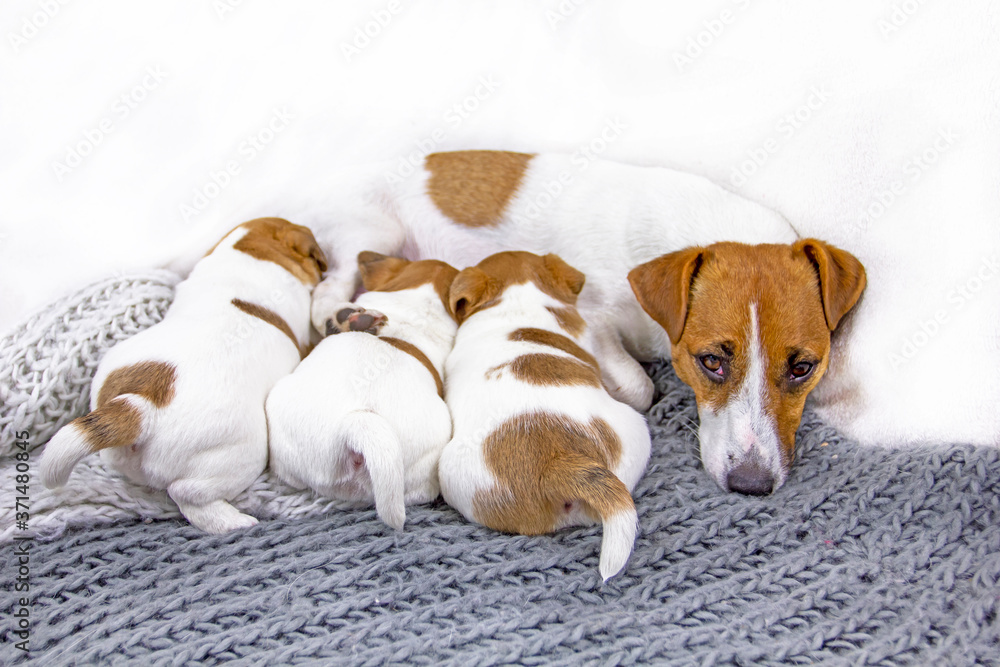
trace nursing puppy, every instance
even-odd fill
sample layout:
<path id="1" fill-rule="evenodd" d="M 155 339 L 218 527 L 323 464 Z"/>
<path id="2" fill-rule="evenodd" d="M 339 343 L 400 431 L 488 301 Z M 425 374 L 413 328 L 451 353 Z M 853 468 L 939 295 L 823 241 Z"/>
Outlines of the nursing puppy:
<path id="1" fill-rule="evenodd" d="M 628 406 L 613 399 L 602 385 L 600 368 L 589 350 L 588 328 L 574 306 L 585 276 L 555 255 L 538 256 L 525 252 L 502 252 L 458 273 L 449 293 L 450 310 L 460 324 L 454 348 L 446 363 L 447 399 L 454 421 L 454 436 L 442 452 L 439 470 L 442 493 L 446 501 L 469 519 L 500 531 L 532 535 L 547 533 L 568 526 L 603 522 L 604 530 L 599 570 L 605 580 L 623 569 L 635 540 L 637 516 L 630 492 L 641 476 L 650 454 L 650 439 L 644 418 Z"/>
<path id="2" fill-rule="evenodd" d="M 445 359 L 452 346 L 457 326 L 447 308 L 448 288 L 458 271 L 443 262 L 432 260 L 413 262 L 363 251 L 357 260 L 366 290 L 353 304 L 338 304 L 325 319 L 324 327 L 328 334 L 292 374 L 278 382 L 267 399 L 271 469 L 282 479 L 296 488 L 308 487 L 322 495 L 347 500 L 374 502 L 379 518 L 395 529 L 403 528 L 406 504 L 428 503 L 439 495 L 437 467 L 441 450 L 451 437 L 451 418 L 443 397 L 442 375 Z"/>
<path id="3" fill-rule="evenodd" d="M 265 468 L 267 457 L 267 429 L 264 410 L 265 396 L 277 380 L 293 370 L 309 337 L 310 295 L 327 263 L 310 230 L 275 217 L 249 221 L 233 229 L 196 265 L 187 280 L 177 286 L 174 301 L 161 322 L 112 348 L 101 360 L 92 385 L 91 412 L 62 428 L 46 446 L 41 459 L 42 479 L 48 488 L 64 485 L 74 465 L 86 455 L 100 450 L 104 459 L 135 482 L 166 491 L 194 526 L 213 534 L 256 525 L 257 519 L 240 512 L 227 502 L 249 486 Z"/>

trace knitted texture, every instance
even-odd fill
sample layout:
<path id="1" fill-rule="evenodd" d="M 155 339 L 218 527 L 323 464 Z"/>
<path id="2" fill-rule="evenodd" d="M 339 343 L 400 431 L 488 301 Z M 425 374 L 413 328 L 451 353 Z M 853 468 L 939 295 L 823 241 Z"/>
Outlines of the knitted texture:
<path id="1" fill-rule="evenodd" d="M 409 509 L 402 533 L 383 526 L 372 509 L 352 509 L 283 487 L 265 473 L 236 503 L 264 520 L 255 528 L 219 536 L 206 535 L 185 523 L 165 495 L 131 485 L 90 457 L 76 467 L 63 491 L 45 492 L 37 480 L 37 452 L 32 453 L 29 531 L 14 529 L 12 482 L 0 491 L 0 525 L 4 539 L 39 534 L 30 551 L 31 655 L 13 648 L 13 592 L 8 588 L 0 620 L 0 664 L 213 664 L 234 659 L 246 664 L 669 664 L 1000 665 L 1000 452 L 965 446 L 900 450 L 858 449 L 807 412 L 799 432 L 799 457 L 785 485 L 771 496 L 756 499 L 723 492 L 706 476 L 698 458 L 694 397 L 666 363 L 650 366 L 659 396 L 648 416 L 654 445 L 649 468 L 634 493 L 640 521 L 635 550 L 622 573 L 602 584 L 597 570 L 601 528 L 576 528 L 541 537 L 506 536 L 469 523 L 441 502 Z M 132 298 L 111 289 L 91 305 L 103 317 L 80 316 L 98 329 L 122 315 L 121 330 L 139 330 L 113 303 Z M 54 433 L 55 425 L 26 412 L 34 433 Z M 67 420 L 77 413 L 49 405 L 55 420 Z M 37 390 L 34 400 L 44 406 L 60 400 Z M 13 459 L 5 459 L 3 479 L 13 480 Z M 88 378 L 71 386 L 85 395 Z"/>
<path id="2" fill-rule="evenodd" d="M 696 415 L 692 393 L 678 381 L 668 363 L 651 367 L 661 397 L 648 415 L 654 440 L 651 464 L 635 492 L 641 531 L 624 572 L 602 584 L 597 570 L 601 528 L 577 528 L 542 537 L 505 536 L 469 523 L 444 504 L 408 508 L 406 528 L 398 534 L 382 524 L 372 510 L 331 511 L 302 518 L 268 520 L 249 530 L 221 536 L 208 536 L 178 520 L 122 523 L 69 533 L 32 547 L 32 658 L 45 665 L 89 664 L 202 665 L 237 659 L 246 664 L 557 664 L 661 664 L 1000 665 L 1000 457 L 996 450 L 965 447 L 901 450 L 857 449 L 807 413 L 799 433 L 799 458 L 786 484 L 771 497 L 753 498 L 721 492 L 702 470 L 692 429 Z M 19 654 L 6 640 L 2 662 L 13 665 Z M 0 617 L 0 636 L 6 638 L 14 618 Z"/>
<path id="3" fill-rule="evenodd" d="M 63 425 L 88 411 L 90 382 L 102 355 L 110 347 L 161 320 L 172 299 L 174 286 L 180 277 L 170 271 L 150 271 L 136 274 L 115 276 L 93 284 L 38 311 L 0 341 L 0 455 L 13 453 L 16 432 L 29 431 L 34 446 L 44 443 Z"/>

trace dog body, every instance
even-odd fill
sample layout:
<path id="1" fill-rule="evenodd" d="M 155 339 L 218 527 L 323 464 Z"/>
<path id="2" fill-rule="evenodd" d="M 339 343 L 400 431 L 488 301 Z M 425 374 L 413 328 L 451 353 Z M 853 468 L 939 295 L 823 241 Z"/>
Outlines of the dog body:
<path id="1" fill-rule="evenodd" d="M 238 226 L 195 266 L 188 279 L 178 285 L 173 303 L 161 322 L 112 348 L 103 358 L 94 377 L 90 413 L 62 428 L 45 447 L 41 462 L 42 478 L 48 487 L 64 485 L 74 465 L 87 454 L 101 450 L 103 458 L 135 482 L 167 491 L 190 523 L 212 534 L 254 525 L 257 520 L 238 511 L 227 502 L 250 485 L 263 470 L 268 459 L 264 399 L 276 380 L 292 371 L 309 336 L 310 293 L 325 268 L 325 258 L 308 229 L 277 219 L 260 219 Z"/>
<path id="2" fill-rule="evenodd" d="M 567 526 L 602 522 L 605 527 L 599 567 L 604 580 L 618 572 L 626 562 L 635 539 L 636 514 L 630 493 L 644 471 L 650 452 L 650 438 L 644 418 L 630 407 L 613 399 L 602 386 L 600 368 L 589 350 L 588 329 L 573 305 L 584 282 L 583 275 L 552 254 L 543 258 L 525 252 L 507 252 L 491 256 L 473 268 L 462 271 L 451 286 L 450 303 L 460 325 L 453 350 L 446 363 L 446 397 L 454 419 L 454 434 L 441 456 L 439 470 L 442 493 L 446 501 L 471 520 L 505 532 L 540 535 Z"/>
<path id="3" fill-rule="evenodd" d="M 441 450 L 452 435 L 451 417 L 443 398 L 442 376 L 445 358 L 452 346 L 457 325 L 447 310 L 447 290 L 457 271 L 444 263 L 433 260 L 414 262 L 363 252 L 358 260 L 367 292 L 357 298 L 355 307 L 344 303 L 328 315 L 325 328 L 333 334 L 337 319 L 346 320 L 359 307 L 388 319 L 376 335 L 353 331 L 326 336 L 292 374 L 278 382 L 267 399 L 271 468 L 281 479 L 298 488 L 308 487 L 324 496 L 374 503 L 382 521 L 400 530 L 405 520 L 405 504 L 428 503 L 439 495 L 437 465 Z"/>
<path id="4" fill-rule="evenodd" d="M 649 408 L 653 392 L 652 383 L 637 361 L 669 357 L 671 343 L 662 328 L 641 309 L 626 279 L 630 269 L 661 255 L 690 246 L 725 240 L 752 242 L 792 242 L 798 237 L 782 216 L 697 176 L 664 168 L 637 167 L 598 159 L 581 166 L 573 156 L 557 154 L 532 155 L 497 151 L 465 151 L 429 155 L 415 175 L 401 180 L 388 164 L 344 182 L 338 199 L 297 212 L 309 219 L 323 248 L 335 256 L 334 267 L 315 291 L 313 320 L 318 329 L 333 305 L 349 301 L 360 283 L 353 257 L 364 249 L 411 258 L 436 258 L 458 267 L 471 266 L 499 251 L 514 250 L 556 254 L 588 277 L 576 307 L 588 322 L 605 383 L 614 396 L 641 411 Z"/>

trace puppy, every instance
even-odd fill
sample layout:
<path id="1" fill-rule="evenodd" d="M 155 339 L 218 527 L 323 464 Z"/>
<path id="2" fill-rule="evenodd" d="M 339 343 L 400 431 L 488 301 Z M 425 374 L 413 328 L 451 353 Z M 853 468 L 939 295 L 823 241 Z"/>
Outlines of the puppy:
<path id="1" fill-rule="evenodd" d="M 353 304 L 337 305 L 323 323 L 328 334 L 292 374 L 278 382 L 267 399 L 271 469 L 282 479 L 296 488 L 309 487 L 323 496 L 374 503 L 380 519 L 395 529 L 403 528 L 406 504 L 428 503 L 439 495 L 437 465 L 441 450 L 451 437 L 451 418 L 443 397 L 442 375 L 445 358 L 452 346 L 457 326 L 447 308 L 447 291 L 458 270 L 434 259 L 415 262 L 363 251 L 357 261 L 366 291 Z"/>
<path id="2" fill-rule="evenodd" d="M 604 530 L 599 569 L 605 581 L 622 569 L 631 552 L 636 533 L 637 515 L 630 492 L 641 476 L 650 454 L 650 438 L 644 418 L 630 407 L 613 399 L 602 385 L 600 369 L 591 351 L 586 325 L 574 306 L 585 276 L 552 253 L 543 257 L 525 252 L 501 252 L 458 274 L 449 291 L 449 307 L 460 324 L 454 348 L 446 363 L 446 397 L 454 419 L 454 435 L 442 453 L 439 470 L 443 498 L 467 518 L 500 531 L 532 535 L 551 532 L 566 526 L 603 522 Z"/>
<path id="3" fill-rule="evenodd" d="M 326 267 L 326 259 L 309 229 L 278 218 L 261 218 L 239 225 L 224 237 L 194 268 L 187 280 L 177 286 L 175 298 L 163 321 L 110 349 L 101 361 L 93 381 L 91 412 L 62 428 L 46 446 L 40 463 L 43 482 L 50 488 L 64 485 L 74 465 L 86 455 L 100 450 L 104 459 L 135 482 L 166 491 L 192 525 L 212 534 L 255 525 L 257 520 L 236 510 L 228 501 L 248 487 L 266 467 L 267 433 L 264 409 L 265 396 L 277 380 L 293 370 L 309 337 L 310 294 Z"/>

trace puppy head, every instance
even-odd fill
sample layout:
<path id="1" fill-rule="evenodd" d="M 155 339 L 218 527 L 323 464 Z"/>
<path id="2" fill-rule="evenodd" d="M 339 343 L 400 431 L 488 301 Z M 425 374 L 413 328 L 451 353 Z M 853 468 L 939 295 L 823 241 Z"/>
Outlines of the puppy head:
<path id="1" fill-rule="evenodd" d="M 226 236 L 240 230 L 246 230 L 244 234 L 233 244 L 232 248 L 260 260 L 274 262 L 291 273 L 304 284 L 311 287 L 316 286 L 327 267 L 327 260 L 309 228 L 295 224 L 280 218 L 258 218 L 239 225 Z"/>
<path id="2" fill-rule="evenodd" d="M 674 372 L 694 390 L 699 410 L 701 454 L 706 469 L 722 488 L 755 495 L 768 494 L 783 483 L 794 458 L 796 433 L 806 398 L 827 369 L 831 333 L 860 297 L 866 283 L 865 270 L 855 256 L 821 241 L 806 239 L 791 245 L 756 245 L 720 243 L 667 254 L 631 270 L 629 281 L 642 308 L 665 329 L 670 339 Z"/>
<path id="3" fill-rule="evenodd" d="M 584 274 L 572 267 L 555 254 L 541 256 L 521 251 L 508 251 L 490 255 L 476 266 L 460 271 L 451 286 L 449 296 L 450 310 L 459 324 L 473 314 L 497 304 L 505 290 L 512 285 L 531 283 L 544 293 L 570 306 L 574 306 L 585 282 Z"/>
<path id="4" fill-rule="evenodd" d="M 358 266 L 365 290 L 389 292 L 416 288 L 426 284 L 432 284 L 444 307 L 448 309 L 448 295 L 450 286 L 459 271 L 445 262 L 437 260 L 410 261 L 396 257 L 391 257 L 368 251 L 364 251 L 358 254 Z"/>

